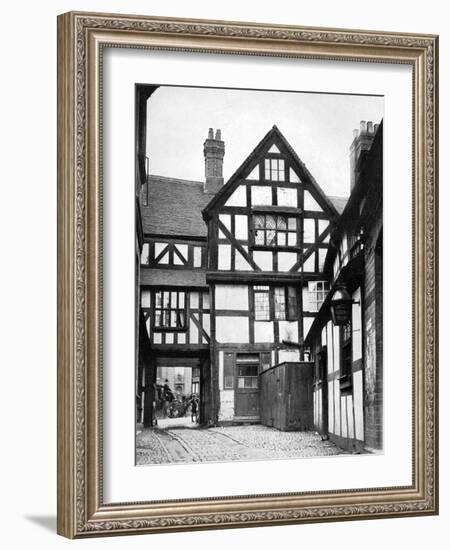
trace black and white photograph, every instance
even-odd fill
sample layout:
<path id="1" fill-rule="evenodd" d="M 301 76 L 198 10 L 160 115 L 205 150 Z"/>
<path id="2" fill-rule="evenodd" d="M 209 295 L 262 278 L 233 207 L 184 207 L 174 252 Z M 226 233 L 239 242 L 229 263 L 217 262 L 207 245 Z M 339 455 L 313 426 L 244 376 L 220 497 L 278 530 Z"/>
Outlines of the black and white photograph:
<path id="1" fill-rule="evenodd" d="M 382 316 L 383 214 L 383 97 L 378 96 L 204 88 L 140 84 L 136 86 L 136 465 L 285 459 L 383 452 L 383 320 Z"/>

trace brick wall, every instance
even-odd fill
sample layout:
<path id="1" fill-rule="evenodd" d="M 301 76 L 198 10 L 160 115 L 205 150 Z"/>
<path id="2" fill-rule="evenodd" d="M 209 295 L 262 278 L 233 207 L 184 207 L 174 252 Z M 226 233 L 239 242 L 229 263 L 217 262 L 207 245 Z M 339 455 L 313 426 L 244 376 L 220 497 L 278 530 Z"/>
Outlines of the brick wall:
<path id="1" fill-rule="evenodd" d="M 364 355 L 365 363 L 364 386 L 365 443 L 368 448 L 381 449 L 383 444 L 383 387 L 382 342 L 383 338 L 382 329 L 382 253 L 380 229 L 378 224 L 374 227 L 365 251 L 364 296 L 363 306 L 364 310 Z"/>

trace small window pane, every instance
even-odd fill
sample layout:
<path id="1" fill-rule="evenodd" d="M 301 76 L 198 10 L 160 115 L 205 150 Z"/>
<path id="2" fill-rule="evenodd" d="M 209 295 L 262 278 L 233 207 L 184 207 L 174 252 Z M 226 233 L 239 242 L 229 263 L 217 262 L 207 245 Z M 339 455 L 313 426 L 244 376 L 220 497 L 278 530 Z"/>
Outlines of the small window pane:
<path id="1" fill-rule="evenodd" d="M 285 291 L 284 287 L 274 289 L 275 313 L 275 318 L 279 320 L 286 320 L 286 300 Z"/>
<path id="2" fill-rule="evenodd" d="M 146 290 L 143 290 L 141 294 L 141 306 L 147 308 L 151 307 L 150 306 L 150 291 Z"/>
<path id="3" fill-rule="evenodd" d="M 288 229 L 291 230 L 296 230 L 296 218 L 289 217 L 288 220 Z"/>
<path id="4" fill-rule="evenodd" d="M 254 225 L 255 229 L 263 229 L 265 226 L 265 216 L 261 215 L 255 215 L 254 218 Z"/>
<path id="5" fill-rule="evenodd" d="M 260 288 L 267 288 L 267 291 L 258 291 L 256 290 L 258 287 L 255 287 L 255 291 L 254 297 L 255 303 L 255 320 L 270 320 L 270 315 L 269 292 L 268 287 L 259 287 Z"/>
<path id="6" fill-rule="evenodd" d="M 281 216 L 278 216 L 277 219 L 277 229 L 285 230 L 287 226 L 287 223 L 285 218 Z"/>
<path id="7" fill-rule="evenodd" d="M 160 327 L 162 324 L 162 315 L 161 311 L 156 311 L 155 314 L 155 326 Z"/>
<path id="8" fill-rule="evenodd" d="M 262 230 L 259 230 L 255 231 L 255 244 L 260 245 L 264 245 L 265 243 L 265 232 Z"/>
<path id="9" fill-rule="evenodd" d="M 209 309 L 210 307 L 210 299 L 209 294 L 210 293 L 207 292 L 203 293 L 203 309 Z"/>
<path id="10" fill-rule="evenodd" d="M 165 291 L 164 293 L 163 291 L 163 304 L 162 304 L 164 308 L 169 308 L 170 304 L 170 292 Z"/>
<path id="11" fill-rule="evenodd" d="M 288 245 L 291 246 L 295 246 L 297 243 L 297 234 L 293 232 L 290 232 L 288 235 Z"/>
<path id="12" fill-rule="evenodd" d="M 272 230 L 266 232 L 266 243 L 268 246 L 272 246 L 276 244 L 276 232 Z"/>
<path id="13" fill-rule="evenodd" d="M 286 246 L 286 233 L 283 233 L 279 232 L 278 235 L 278 245 L 281 246 Z"/>

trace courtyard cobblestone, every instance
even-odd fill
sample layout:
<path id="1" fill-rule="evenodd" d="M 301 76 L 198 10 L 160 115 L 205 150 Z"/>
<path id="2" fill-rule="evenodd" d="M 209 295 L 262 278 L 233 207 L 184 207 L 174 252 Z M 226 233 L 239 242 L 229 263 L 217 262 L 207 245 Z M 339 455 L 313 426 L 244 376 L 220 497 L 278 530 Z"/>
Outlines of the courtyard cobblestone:
<path id="1" fill-rule="evenodd" d="M 346 453 L 328 440 L 323 441 L 320 435 L 313 431 L 305 432 L 283 432 L 276 429 L 260 425 L 246 425 L 208 428 L 171 427 L 166 429 L 154 428 L 147 428 L 138 430 L 136 441 L 136 461 L 137 465 L 155 464 L 244 461 L 254 460 L 285 459 L 330 456 Z"/>

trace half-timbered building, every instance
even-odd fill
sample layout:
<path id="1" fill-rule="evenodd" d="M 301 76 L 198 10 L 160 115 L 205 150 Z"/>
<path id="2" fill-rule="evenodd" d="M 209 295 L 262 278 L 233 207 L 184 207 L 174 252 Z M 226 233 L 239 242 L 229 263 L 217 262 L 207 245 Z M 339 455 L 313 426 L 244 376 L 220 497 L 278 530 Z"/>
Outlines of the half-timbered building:
<path id="1" fill-rule="evenodd" d="M 200 422 L 209 425 L 230 422 L 260 422 L 260 376 L 262 372 L 282 363 L 296 363 L 305 360 L 303 342 L 328 292 L 330 281 L 323 275 L 330 242 L 330 232 L 345 204 L 345 199 L 327 197 L 304 163 L 277 127 L 273 126 L 225 184 L 223 177 L 225 146 L 220 130 L 210 129 L 204 143 L 205 181 L 194 181 L 151 175 L 145 160 L 145 109 L 143 101 L 137 133 L 140 190 L 138 204 L 139 240 L 138 292 L 137 387 L 138 418 L 147 426 L 152 426 L 157 367 L 192 367 L 199 373 L 200 407 Z"/>
<path id="2" fill-rule="evenodd" d="M 314 423 L 315 429 L 342 447 L 352 451 L 367 449 L 381 450 L 383 440 L 383 358 L 382 317 L 383 313 L 382 280 L 383 261 L 382 200 L 382 125 L 361 122 L 360 131 L 356 130 L 350 151 L 351 167 L 351 194 L 345 208 L 331 232 L 331 246 L 326 257 L 324 274 L 329 290 L 305 339 L 305 345 L 310 347 L 315 366 L 313 391 Z"/>

